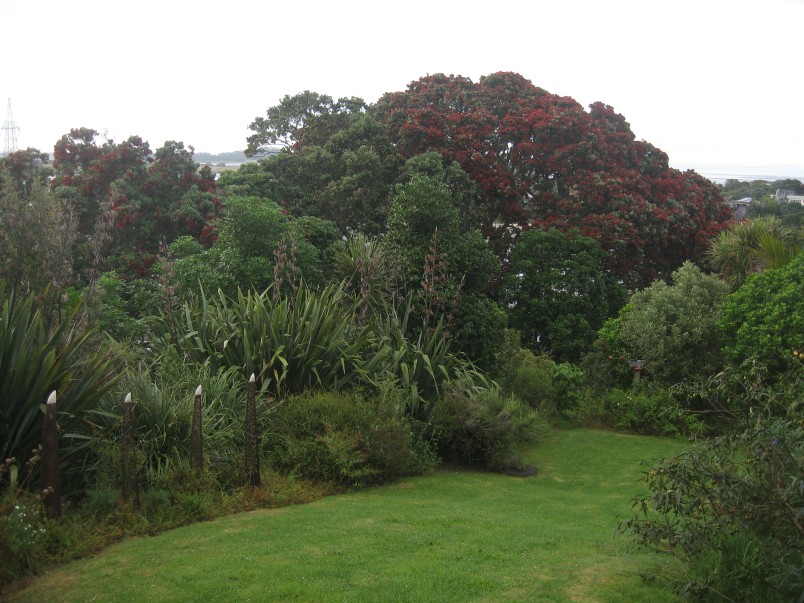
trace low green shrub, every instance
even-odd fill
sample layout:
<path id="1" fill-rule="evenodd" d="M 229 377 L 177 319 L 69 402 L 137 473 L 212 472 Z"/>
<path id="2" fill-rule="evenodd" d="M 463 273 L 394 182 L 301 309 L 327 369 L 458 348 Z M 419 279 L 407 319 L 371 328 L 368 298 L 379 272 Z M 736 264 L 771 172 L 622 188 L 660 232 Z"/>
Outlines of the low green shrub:
<path id="1" fill-rule="evenodd" d="M 401 475 L 420 473 L 434 464 L 433 455 L 405 417 L 395 408 L 389 404 L 365 397 L 356 392 L 335 392 L 310 391 L 283 399 L 273 407 L 269 417 L 269 428 L 263 439 L 263 450 L 272 463 L 279 469 L 295 472 L 309 479 L 333 482 L 346 486 L 358 486 L 379 483 Z"/>
<path id="2" fill-rule="evenodd" d="M 535 411 L 513 396 L 505 397 L 497 387 L 484 390 L 468 390 L 460 384 L 455 384 L 433 407 L 429 417 L 429 422 L 440 454 L 444 460 L 468 466 L 481 466 L 494 470 L 520 466 L 519 450 L 526 444 L 536 441 L 543 432 L 543 426 Z"/>
<path id="3" fill-rule="evenodd" d="M 701 416 L 712 430 L 722 433 L 730 430 L 734 424 L 748 419 L 760 410 L 769 416 L 784 416 L 791 404 L 804 398 L 804 361 L 798 359 L 785 373 L 776 373 L 769 371 L 765 364 L 752 355 L 738 367 L 727 367 L 722 371 L 703 380 L 681 382 L 671 388 L 673 395 L 682 406 Z"/>
<path id="4" fill-rule="evenodd" d="M 694 414 L 683 409 L 667 389 L 650 390 L 645 388 L 635 387 L 630 389 L 615 389 L 600 393 L 590 389 L 586 391 L 578 410 L 578 419 L 588 424 L 599 425 L 645 435 L 688 436 L 699 432 L 702 428 L 701 422 Z"/>
<path id="5" fill-rule="evenodd" d="M 85 498 L 81 505 L 82 511 L 89 516 L 97 518 L 102 518 L 113 514 L 117 508 L 121 497 L 120 489 L 105 487 L 87 489 Z"/>
<path id="6" fill-rule="evenodd" d="M 172 514 L 173 505 L 169 491 L 159 488 L 152 488 L 143 493 L 142 498 L 142 511 L 151 522 L 161 523 L 169 519 Z"/>
<path id="7" fill-rule="evenodd" d="M 546 411 L 555 402 L 555 390 L 553 386 L 553 372 L 556 365 L 547 355 L 536 356 L 529 350 L 521 349 L 516 355 L 513 361 L 517 366 L 513 379 L 510 385 L 510 391 L 521 400 L 535 409 Z"/>
<path id="8" fill-rule="evenodd" d="M 46 559 L 49 539 L 46 520 L 43 516 L 41 502 L 34 496 L 21 493 L 13 497 L 7 494 L 0 501 L 0 586 L 24 575 L 36 572 Z"/>

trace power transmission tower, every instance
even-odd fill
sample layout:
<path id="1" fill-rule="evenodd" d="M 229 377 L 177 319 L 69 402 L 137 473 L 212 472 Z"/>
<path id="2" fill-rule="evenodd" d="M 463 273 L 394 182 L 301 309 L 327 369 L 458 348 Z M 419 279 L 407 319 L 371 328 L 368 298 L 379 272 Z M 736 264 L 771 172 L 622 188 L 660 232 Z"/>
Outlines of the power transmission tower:
<path id="1" fill-rule="evenodd" d="M 13 119 L 10 98 L 8 99 L 7 114 L 6 122 L 2 125 L 5 132 L 4 140 L 5 138 L 4 153 L 6 155 L 17 151 L 17 134 L 20 128 L 16 124 Z"/>

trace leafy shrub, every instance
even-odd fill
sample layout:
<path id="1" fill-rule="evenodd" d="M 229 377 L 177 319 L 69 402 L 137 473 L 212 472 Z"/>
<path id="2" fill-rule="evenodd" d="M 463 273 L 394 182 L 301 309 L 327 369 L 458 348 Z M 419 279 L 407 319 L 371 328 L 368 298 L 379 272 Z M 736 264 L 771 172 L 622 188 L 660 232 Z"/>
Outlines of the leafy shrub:
<path id="1" fill-rule="evenodd" d="M 621 314 L 619 324 L 619 343 L 625 351 L 624 357 L 642 359 L 645 364 L 645 378 L 668 387 L 685 379 L 705 378 L 721 369 L 722 363 L 720 348 L 720 333 L 717 327 L 723 301 L 730 287 L 714 276 L 704 274 L 693 264 L 687 262 L 672 274 L 672 284 L 657 281 L 647 288 L 632 295 L 629 302 L 630 309 Z"/>
<path id="2" fill-rule="evenodd" d="M 208 492 L 203 491 L 197 492 L 178 492 L 175 496 L 176 512 L 182 522 L 191 522 L 210 519 L 213 507 L 213 502 Z"/>
<path id="3" fill-rule="evenodd" d="M 579 409 L 579 418 L 590 423 L 646 435 L 680 435 L 687 436 L 698 432 L 701 428 L 700 421 L 692 414 L 682 408 L 667 389 L 652 390 L 641 388 L 631 389 L 615 389 L 602 393 L 598 393 L 591 390 L 586 393 Z"/>
<path id="4" fill-rule="evenodd" d="M 796 258 L 781 268 L 768 270 L 748 277 L 742 287 L 726 297 L 719 325 L 724 343 L 724 354 L 731 367 L 738 367 L 754 356 L 771 371 L 772 375 L 780 374 L 797 364 L 796 352 L 804 353 L 804 257 L 804 253 L 799 253 Z"/>
<path id="5" fill-rule="evenodd" d="M 164 489 L 158 488 L 151 488 L 144 492 L 142 496 L 142 510 L 151 522 L 162 522 L 169 518 L 172 512 L 173 507 L 170 492 Z"/>
<path id="6" fill-rule="evenodd" d="M 521 349 L 512 361 L 518 366 L 510 387 L 513 394 L 532 407 L 543 411 L 555 401 L 556 395 L 553 379 L 556 364 L 546 355 L 535 356 L 530 350 Z"/>
<path id="7" fill-rule="evenodd" d="M 612 388 L 628 388 L 634 380 L 633 372 L 628 364 L 626 356 L 628 352 L 624 346 L 620 336 L 621 323 L 631 310 L 631 306 L 627 305 L 622 308 L 617 316 L 606 321 L 597 334 L 597 338 L 592 347 L 583 357 L 580 364 L 586 376 L 585 384 L 599 393 Z"/>
<path id="8" fill-rule="evenodd" d="M 307 478 L 333 482 L 346 486 L 358 486 L 378 483 L 400 475 L 418 473 L 433 465 L 433 455 L 415 433 L 406 419 L 394 408 L 387 404 L 366 398 L 355 392 L 308 392 L 286 398 L 274 406 L 270 415 L 269 428 L 263 439 L 263 447 L 272 463 L 279 468 L 297 473 Z"/>
<path id="9" fill-rule="evenodd" d="M 804 590 L 804 532 L 800 520 L 804 510 L 804 430 L 800 402 L 790 405 L 787 416 L 770 419 L 760 410 L 740 433 L 705 441 L 678 456 L 653 463 L 644 475 L 651 494 L 633 502 L 640 513 L 621 525 L 621 529 L 634 535 L 638 542 L 666 549 L 686 561 L 690 570 L 681 590 L 703 600 L 797 601 Z"/>
<path id="10" fill-rule="evenodd" d="M 433 436 L 437 443 L 439 453 L 444 460 L 468 466 L 482 466 L 494 470 L 521 466 L 521 460 L 518 455 L 522 447 L 537 440 L 542 434 L 542 425 L 535 411 L 514 397 L 505 397 L 498 388 L 470 391 L 460 384 L 455 384 L 434 406 L 429 417 Z"/>
<path id="11" fill-rule="evenodd" d="M 7 493 L 0 500 L 0 586 L 24 575 L 36 571 L 46 558 L 49 539 L 46 519 L 42 515 L 40 501 L 33 496 L 23 493 L 17 493 L 12 496 Z"/>
<path id="12" fill-rule="evenodd" d="M 575 412 L 581 397 L 584 378 L 584 374 L 581 368 L 567 362 L 553 366 L 552 380 L 555 399 L 555 408 L 557 415 L 566 418 L 570 417 Z"/>
<path id="13" fill-rule="evenodd" d="M 728 366 L 721 372 L 699 381 L 682 382 L 671 388 L 673 396 L 684 407 L 704 419 L 710 429 L 720 433 L 733 429 L 734 425 L 746 420 L 761 411 L 769 416 L 784 416 L 791 404 L 804 398 L 804 373 L 801 360 L 789 370 L 781 374 L 771 374 L 766 366 L 751 357 L 737 367 Z"/>

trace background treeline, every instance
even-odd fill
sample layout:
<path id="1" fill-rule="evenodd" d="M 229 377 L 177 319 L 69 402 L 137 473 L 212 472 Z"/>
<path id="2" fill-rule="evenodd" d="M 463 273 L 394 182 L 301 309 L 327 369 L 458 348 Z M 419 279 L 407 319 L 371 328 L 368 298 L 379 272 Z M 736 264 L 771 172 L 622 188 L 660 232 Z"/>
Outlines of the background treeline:
<path id="1" fill-rule="evenodd" d="M 586 111 L 572 99 L 553 95 L 513 73 L 495 73 L 475 82 L 459 76 L 429 75 L 369 106 L 359 98 L 333 98 L 309 91 L 285 98 L 252 123 L 245 153 L 258 159 L 215 177 L 182 143 L 170 141 L 156 151 L 136 136 L 118 144 L 87 128 L 74 129 L 55 144 L 52 166 L 32 148 L 0 159 L 0 297 L 0 441 L 3 457 L 0 539 L 5 581 L 33 569 L 49 555 L 74 556 L 95 545 L 80 535 L 89 523 L 107 526 L 100 539 L 158 529 L 232 510 L 285 503 L 428 470 L 441 460 L 499 470 L 522 470 L 519 450 L 546 433 L 546 421 L 590 424 L 652 434 L 707 438 L 709 460 L 730 479 L 678 472 L 687 461 L 674 459 L 648 476 L 658 498 L 641 501 L 648 514 L 627 526 L 644 541 L 665 546 L 709 571 L 691 577 L 686 589 L 704 595 L 759 582 L 782 597 L 797 587 L 802 543 L 781 534 L 802 528 L 789 509 L 800 509 L 803 326 L 801 230 L 774 214 L 735 224 L 719 188 L 698 174 L 671 169 L 663 151 L 635 139 L 625 118 L 599 102 Z M 44 518 L 35 495 L 43 402 L 52 389 L 59 393 L 62 471 L 69 521 Z M 260 488 L 253 487 L 245 455 L 247 379 L 255 375 Z M 203 392 L 203 471 L 189 465 L 195 387 Z M 136 443 L 122 442 L 123 400 L 131 392 Z M 135 458 L 137 498 L 122 497 L 125 459 Z M 750 568 L 733 550 L 752 553 Z M 766 446 L 770 432 L 785 448 Z"/>

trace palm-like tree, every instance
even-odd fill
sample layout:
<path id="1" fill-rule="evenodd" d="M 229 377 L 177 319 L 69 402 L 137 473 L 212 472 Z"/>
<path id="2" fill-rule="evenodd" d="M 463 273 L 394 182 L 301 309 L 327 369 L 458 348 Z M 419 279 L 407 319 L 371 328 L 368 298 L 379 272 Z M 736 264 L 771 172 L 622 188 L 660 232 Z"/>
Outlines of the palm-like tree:
<path id="1" fill-rule="evenodd" d="M 776 216 L 756 218 L 736 223 L 722 232 L 712 243 L 707 253 L 707 262 L 719 275 L 735 289 L 739 288 L 748 275 L 768 269 L 781 267 L 797 255 L 802 249 L 797 230 L 785 226 Z"/>

